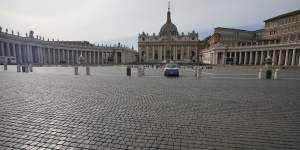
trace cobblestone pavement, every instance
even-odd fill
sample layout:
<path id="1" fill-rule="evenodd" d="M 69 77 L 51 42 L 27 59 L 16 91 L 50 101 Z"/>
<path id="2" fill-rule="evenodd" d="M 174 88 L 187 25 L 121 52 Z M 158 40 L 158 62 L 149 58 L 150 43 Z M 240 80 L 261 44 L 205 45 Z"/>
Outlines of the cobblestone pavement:
<path id="1" fill-rule="evenodd" d="M 92 68 L 92 76 L 81 75 L 77 76 L 62 72 L 65 70 L 74 71 L 69 68 L 60 68 L 60 72 L 52 68 L 35 68 L 35 73 L 17 73 L 12 71 L 0 72 L 0 149 L 136 149 L 252 149 L 300 149 L 300 103 L 299 98 L 300 80 L 270 80 L 213 78 L 205 77 L 198 80 L 193 78 L 169 78 L 149 76 L 139 78 L 122 76 L 122 68 L 109 68 L 102 67 L 97 70 Z M 53 73 L 42 72 L 53 69 Z M 115 76 L 113 72 L 118 72 L 120 76 Z M 105 75 L 93 75 L 97 72 Z"/>

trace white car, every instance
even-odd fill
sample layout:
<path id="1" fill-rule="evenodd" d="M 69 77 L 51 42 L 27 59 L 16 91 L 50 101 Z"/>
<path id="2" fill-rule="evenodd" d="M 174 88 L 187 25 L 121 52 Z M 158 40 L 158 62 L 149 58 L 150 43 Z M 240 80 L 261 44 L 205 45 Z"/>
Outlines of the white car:
<path id="1" fill-rule="evenodd" d="M 165 68 L 164 69 L 164 75 L 167 76 L 177 76 L 178 78 L 179 74 L 179 68 L 177 64 L 166 64 Z"/>

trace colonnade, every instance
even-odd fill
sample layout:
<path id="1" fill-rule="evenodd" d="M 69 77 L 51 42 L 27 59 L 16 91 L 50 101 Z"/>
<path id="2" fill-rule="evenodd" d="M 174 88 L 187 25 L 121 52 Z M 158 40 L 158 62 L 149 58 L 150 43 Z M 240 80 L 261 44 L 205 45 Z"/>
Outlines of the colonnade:
<path id="1" fill-rule="evenodd" d="M 156 45 L 154 46 L 141 46 L 141 50 L 140 48 L 139 53 L 140 62 L 161 62 L 165 60 L 181 61 L 188 60 L 192 61 L 193 60 L 198 61 L 199 59 L 198 54 L 198 47 L 196 46 L 185 46 L 181 45 L 175 46 L 171 46 L 169 47 L 165 45 Z"/>
<path id="2" fill-rule="evenodd" d="M 272 65 L 295 66 L 300 66 L 300 48 L 287 48 L 283 49 L 265 50 L 248 50 L 250 51 L 244 50 L 239 50 L 217 51 L 213 57 L 213 63 L 216 64 L 224 64 L 228 63 L 228 60 L 233 62 L 233 64 L 240 65 L 263 65 L 266 57 L 271 57 L 272 61 Z"/>
<path id="3" fill-rule="evenodd" d="M 7 58 L 6 60 L 8 64 L 24 64 L 47 65 L 71 65 L 78 64 L 78 59 L 80 55 L 83 55 L 86 64 L 94 65 L 107 64 L 119 64 L 126 63 L 134 61 L 135 52 L 131 50 L 126 49 L 122 47 L 109 47 L 87 46 L 87 47 L 75 45 L 70 46 L 56 43 L 51 41 L 41 41 L 35 42 L 14 40 L 2 38 L 0 36 L 0 56 L 3 62 L 3 58 Z M 31 40 L 36 41 L 36 38 Z M 131 59 L 133 60 L 126 60 Z"/>

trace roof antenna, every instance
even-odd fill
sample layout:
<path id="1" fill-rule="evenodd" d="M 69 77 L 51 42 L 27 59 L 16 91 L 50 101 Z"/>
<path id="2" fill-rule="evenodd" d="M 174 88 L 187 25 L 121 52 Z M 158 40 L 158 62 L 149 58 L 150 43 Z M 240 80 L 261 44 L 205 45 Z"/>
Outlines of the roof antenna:
<path id="1" fill-rule="evenodd" d="M 170 0 L 168 2 L 168 11 L 170 11 Z"/>

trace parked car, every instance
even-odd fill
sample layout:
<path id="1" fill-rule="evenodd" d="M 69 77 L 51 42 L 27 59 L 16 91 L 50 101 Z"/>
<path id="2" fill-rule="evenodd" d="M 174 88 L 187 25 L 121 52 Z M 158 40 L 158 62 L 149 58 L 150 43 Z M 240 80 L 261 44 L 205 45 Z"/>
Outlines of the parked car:
<path id="1" fill-rule="evenodd" d="M 167 76 L 179 76 L 179 66 L 176 64 L 166 64 L 164 70 L 164 75 Z"/>

